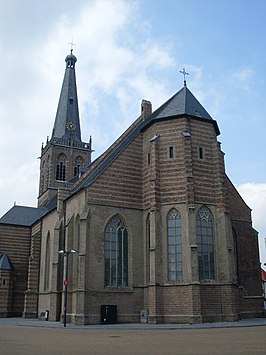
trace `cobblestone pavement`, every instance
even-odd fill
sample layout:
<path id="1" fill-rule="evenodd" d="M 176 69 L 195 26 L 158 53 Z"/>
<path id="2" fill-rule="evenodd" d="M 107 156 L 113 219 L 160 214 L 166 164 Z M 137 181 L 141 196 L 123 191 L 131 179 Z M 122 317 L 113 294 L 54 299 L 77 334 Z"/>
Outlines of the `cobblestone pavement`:
<path id="1" fill-rule="evenodd" d="M 127 324 L 76 326 L 68 324 L 65 329 L 61 323 L 17 318 L 0 318 L 0 355 L 15 354 L 25 355 L 36 354 L 120 354 L 196 354 L 244 354 L 249 355 L 266 353 L 266 319 L 256 319 L 230 323 L 216 323 L 195 325 L 175 324 L 152 325 L 140 324 Z"/>

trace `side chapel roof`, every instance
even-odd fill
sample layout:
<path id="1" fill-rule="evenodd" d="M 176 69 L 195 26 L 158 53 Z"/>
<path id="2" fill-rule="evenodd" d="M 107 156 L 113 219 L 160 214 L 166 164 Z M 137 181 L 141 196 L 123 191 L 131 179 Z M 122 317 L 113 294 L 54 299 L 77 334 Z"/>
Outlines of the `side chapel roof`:
<path id="1" fill-rule="evenodd" d="M 18 225 L 21 226 L 29 227 L 39 220 L 45 215 L 51 211 L 56 208 L 57 202 L 57 195 L 54 195 L 48 202 L 44 207 L 32 207 L 15 205 L 5 214 L 0 218 L 0 224 Z"/>
<path id="2" fill-rule="evenodd" d="M 45 208 L 38 208 L 22 206 L 14 205 L 0 220 L 0 224 L 20 225 L 23 226 L 30 226 L 43 216 L 45 214 L 46 210 Z"/>

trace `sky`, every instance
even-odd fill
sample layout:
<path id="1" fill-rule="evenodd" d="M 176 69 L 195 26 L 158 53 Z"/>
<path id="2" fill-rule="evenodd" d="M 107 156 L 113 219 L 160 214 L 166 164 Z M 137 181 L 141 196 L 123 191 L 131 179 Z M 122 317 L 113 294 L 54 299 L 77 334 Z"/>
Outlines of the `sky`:
<path id="1" fill-rule="evenodd" d="M 82 137 L 83 141 L 88 141 L 91 134 L 93 141 L 93 160 L 99 155 L 139 116 L 141 99 L 151 100 L 154 110 L 183 87 L 183 76 L 178 72 L 184 68 L 189 74 L 186 79 L 188 87 L 217 122 L 221 132 L 219 137 L 225 157 L 226 172 L 252 211 L 253 224 L 259 235 L 261 262 L 266 262 L 266 256 L 264 239 L 266 235 L 266 143 L 265 134 L 266 112 L 266 41 L 265 0 L 74 0 L 48 0 L 44 1 L 28 0 L 1 0 L 0 23 L 1 76 L 0 85 L 0 167 L 0 217 L 14 205 L 37 206 L 37 201 L 41 144 L 51 135 L 65 68 L 64 59 L 70 51 L 70 42 L 75 43 L 73 52 L 77 58 L 76 69 Z"/>

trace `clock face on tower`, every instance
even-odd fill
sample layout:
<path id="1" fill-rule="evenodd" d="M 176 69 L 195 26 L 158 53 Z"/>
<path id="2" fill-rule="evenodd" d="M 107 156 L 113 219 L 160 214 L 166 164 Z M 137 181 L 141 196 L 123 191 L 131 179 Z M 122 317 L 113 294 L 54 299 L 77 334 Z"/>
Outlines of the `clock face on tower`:
<path id="1" fill-rule="evenodd" d="M 74 131 L 76 128 L 75 124 L 72 122 L 67 122 L 66 127 L 68 131 Z"/>

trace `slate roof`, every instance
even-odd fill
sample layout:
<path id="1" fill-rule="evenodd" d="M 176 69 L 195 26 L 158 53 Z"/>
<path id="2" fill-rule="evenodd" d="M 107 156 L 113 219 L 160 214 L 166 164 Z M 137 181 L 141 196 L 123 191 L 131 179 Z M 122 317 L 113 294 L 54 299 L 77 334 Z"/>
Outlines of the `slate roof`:
<path id="1" fill-rule="evenodd" d="M 57 138 L 72 139 L 75 141 L 81 142 L 81 136 L 79 115 L 78 102 L 77 89 L 76 85 L 75 66 L 76 58 L 72 53 L 65 58 L 66 63 L 66 67 L 62 86 L 58 106 L 54 126 L 52 136 L 52 138 Z M 70 123 L 72 123 L 76 126 L 74 130 L 68 130 L 66 126 Z M 72 66 L 67 65 L 72 57 Z"/>
<path id="2" fill-rule="evenodd" d="M 45 215 L 56 208 L 57 204 L 57 194 L 50 199 L 44 207 L 40 208 L 31 207 L 15 205 L 4 215 L 0 218 L 0 224 L 6 224 L 13 225 L 26 226 L 30 227 L 31 226 Z"/>
<path id="3" fill-rule="evenodd" d="M 7 254 L 1 254 L 0 252 L 0 270 L 10 270 L 14 269 L 14 268 Z"/>
<path id="4" fill-rule="evenodd" d="M 221 134 L 220 133 L 217 123 L 210 115 L 186 86 L 181 89 L 162 105 L 144 120 L 140 118 L 136 120 L 128 130 L 115 142 L 118 144 L 114 144 L 109 148 L 110 152 L 104 153 L 105 157 L 101 159 L 99 164 L 93 169 L 90 172 L 77 189 L 76 192 L 91 185 L 108 167 L 133 140 L 143 131 L 149 126 L 158 121 L 187 116 L 193 117 L 195 119 L 203 121 L 210 121 L 214 126 L 217 135 Z"/>
<path id="5" fill-rule="evenodd" d="M 38 208 L 22 206 L 14 205 L 0 220 L 0 224 L 20 225 L 21 226 L 30 226 L 32 225 L 38 220 L 47 212 L 47 208 Z"/>
<path id="6" fill-rule="evenodd" d="M 175 94 L 172 97 L 156 110 L 152 116 L 157 119 L 159 118 L 163 118 L 182 115 L 186 115 L 212 120 L 212 118 L 209 114 L 196 98 L 186 86 L 185 86 Z"/>
<path id="7" fill-rule="evenodd" d="M 207 120 L 211 122 L 214 126 L 217 135 L 221 134 L 220 133 L 217 122 L 213 120 L 209 113 L 206 110 L 187 87 L 186 85 L 181 89 L 162 105 L 149 116 L 145 121 L 147 126 L 151 125 L 155 121 L 186 116 L 189 116 L 199 120 L 205 121 Z"/>

